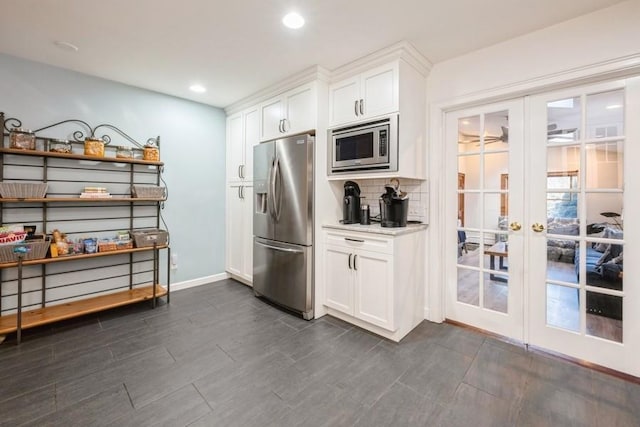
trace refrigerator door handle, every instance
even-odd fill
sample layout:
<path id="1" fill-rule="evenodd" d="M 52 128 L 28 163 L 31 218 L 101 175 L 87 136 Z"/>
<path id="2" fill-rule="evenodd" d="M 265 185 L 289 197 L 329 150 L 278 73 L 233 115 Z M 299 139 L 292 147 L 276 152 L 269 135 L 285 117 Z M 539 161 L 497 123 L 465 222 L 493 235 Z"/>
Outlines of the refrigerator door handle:
<path id="1" fill-rule="evenodd" d="M 256 244 L 260 245 L 267 248 L 279 251 L 291 253 L 304 253 L 304 251 L 303 250 L 299 250 L 288 248 L 284 248 L 276 246 L 266 244 L 256 240 Z"/>
<path id="2" fill-rule="evenodd" d="M 268 186 L 267 199 L 270 199 L 271 199 L 271 203 L 267 200 L 267 204 L 269 209 L 269 213 L 273 220 L 276 218 L 275 213 L 275 205 L 274 203 L 275 199 L 274 195 L 275 189 L 275 181 L 274 177 L 275 163 L 275 157 L 271 163 L 271 167 L 268 174 L 269 177 L 268 182 Z"/>
<path id="3" fill-rule="evenodd" d="M 279 174 L 279 157 L 276 157 L 274 165 L 274 171 L 272 185 L 273 194 L 272 196 L 275 214 L 275 221 L 279 221 L 281 211 L 279 205 L 281 201 L 282 193 L 281 191 L 279 195 L 276 194 L 277 188 L 276 182 L 278 178 Z"/>

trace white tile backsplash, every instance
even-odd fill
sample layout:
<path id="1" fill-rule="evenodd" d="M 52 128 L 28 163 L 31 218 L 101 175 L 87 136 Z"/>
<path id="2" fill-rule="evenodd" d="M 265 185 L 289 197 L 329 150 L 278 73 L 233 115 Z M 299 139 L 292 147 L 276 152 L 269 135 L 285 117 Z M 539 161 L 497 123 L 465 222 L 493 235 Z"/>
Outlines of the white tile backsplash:
<path id="1" fill-rule="evenodd" d="M 428 224 L 428 181 L 415 180 L 411 179 L 400 179 L 400 190 L 408 193 L 409 197 L 409 209 L 408 220 L 418 220 Z M 379 198 L 385 192 L 384 187 L 390 181 L 385 179 L 370 179 L 362 180 L 357 181 L 361 190 L 361 196 L 365 198 L 361 200 L 362 204 L 370 205 L 371 215 L 379 215 Z"/>

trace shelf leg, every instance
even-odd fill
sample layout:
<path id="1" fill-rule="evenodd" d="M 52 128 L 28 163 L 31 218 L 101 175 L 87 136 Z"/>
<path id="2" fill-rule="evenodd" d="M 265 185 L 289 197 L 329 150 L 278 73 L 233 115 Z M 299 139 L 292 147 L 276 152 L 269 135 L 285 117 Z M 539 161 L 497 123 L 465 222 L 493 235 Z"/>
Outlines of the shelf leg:
<path id="1" fill-rule="evenodd" d="M 157 243 L 154 243 L 153 256 L 153 289 L 152 308 L 155 309 L 156 307 L 157 300 L 156 291 L 156 286 L 158 282 L 158 254 Z"/>
<path id="2" fill-rule="evenodd" d="M 168 305 L 170 302 L 170 286 L 171 278 L 170 280 L 171 272 L 171 251 L 170 247 L 168 248 L 167 249 L 167 296 L 166 300 Z"/>
<path id="3" fill-rule="evenodd" d="M 21 342 L 22 322 L 22 272 L 23 274 L 22 267 L 23 257 L 21 254 L 18 258 L 18 280 L 17 303 L 17 327 L 16 331 L 17 335 L 17 342 L 18 346 Z"/>

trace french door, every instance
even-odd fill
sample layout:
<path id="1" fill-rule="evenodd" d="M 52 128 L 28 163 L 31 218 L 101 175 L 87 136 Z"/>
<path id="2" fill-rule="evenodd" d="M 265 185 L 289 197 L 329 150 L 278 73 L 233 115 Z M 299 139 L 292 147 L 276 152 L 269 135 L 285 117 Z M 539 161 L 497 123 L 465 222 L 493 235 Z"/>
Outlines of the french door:
<path id="1" fill-rule="evenodd" d="M 638 226 L 640 213 L 639 186 L 640 170 L 635 161 L 640 158 L 640 81 L 636 78 L 542 94 L 531 98 L 531 137 L 527 144 L 528 174 L 527 188 L 529 219 L 529 275 L 530 314 L 529 343 L 640 377 L 638 356 L 640 349 L 640 288 L 637 284 L 638 272 L 633 260 L 640 260 Z"/>
<path id="2" fill-rule="evenodd" d="M 447 208 L 447 249 L 446 318 L 640 377 L 640 333 L 640 286 L 633 286 L 640 267 L 628 260 L 639 259 L 640 216 L 640 167 L 633 162 L 640 157 L 640 78 L 619 81 L 574 88 L 448 113 L 446 117 L 446 144 L 449 164 L 457 166 L 448 170 L 446 179 L 450 203 Z"/>
<path id="3" fill-rule="evenodd" d="M 523 197 L 522 193 L 524 164 L 523 151 L 524 132 L 523 123 L 523 100 L 517 100 L 448 113 L 446 121 L 448 158 L 456 162 L 457 167 L 448 173 L 448 194 L 457 194 L 455 203 L 447 203 L 448 232 L 448 252 L 451 262 L 448 266 L 446 308 L 447 318 L 471 325 L 519 340 L 523 340 L 523 241 L 521 227 L 523 219 Z"/>

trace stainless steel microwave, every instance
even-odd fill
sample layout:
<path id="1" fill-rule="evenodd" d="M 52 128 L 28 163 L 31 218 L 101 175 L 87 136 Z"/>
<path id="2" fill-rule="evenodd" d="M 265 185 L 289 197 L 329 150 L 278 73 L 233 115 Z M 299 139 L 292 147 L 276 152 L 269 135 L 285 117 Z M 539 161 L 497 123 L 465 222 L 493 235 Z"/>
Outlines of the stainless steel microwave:
<path id="1" fill-rule="evenodd" d="M 329 130 L 328 138 L 330 166 L 329 174 L 358 171 L 398 171 L 398 115 L 396 114 L 369 122 Z"/>

